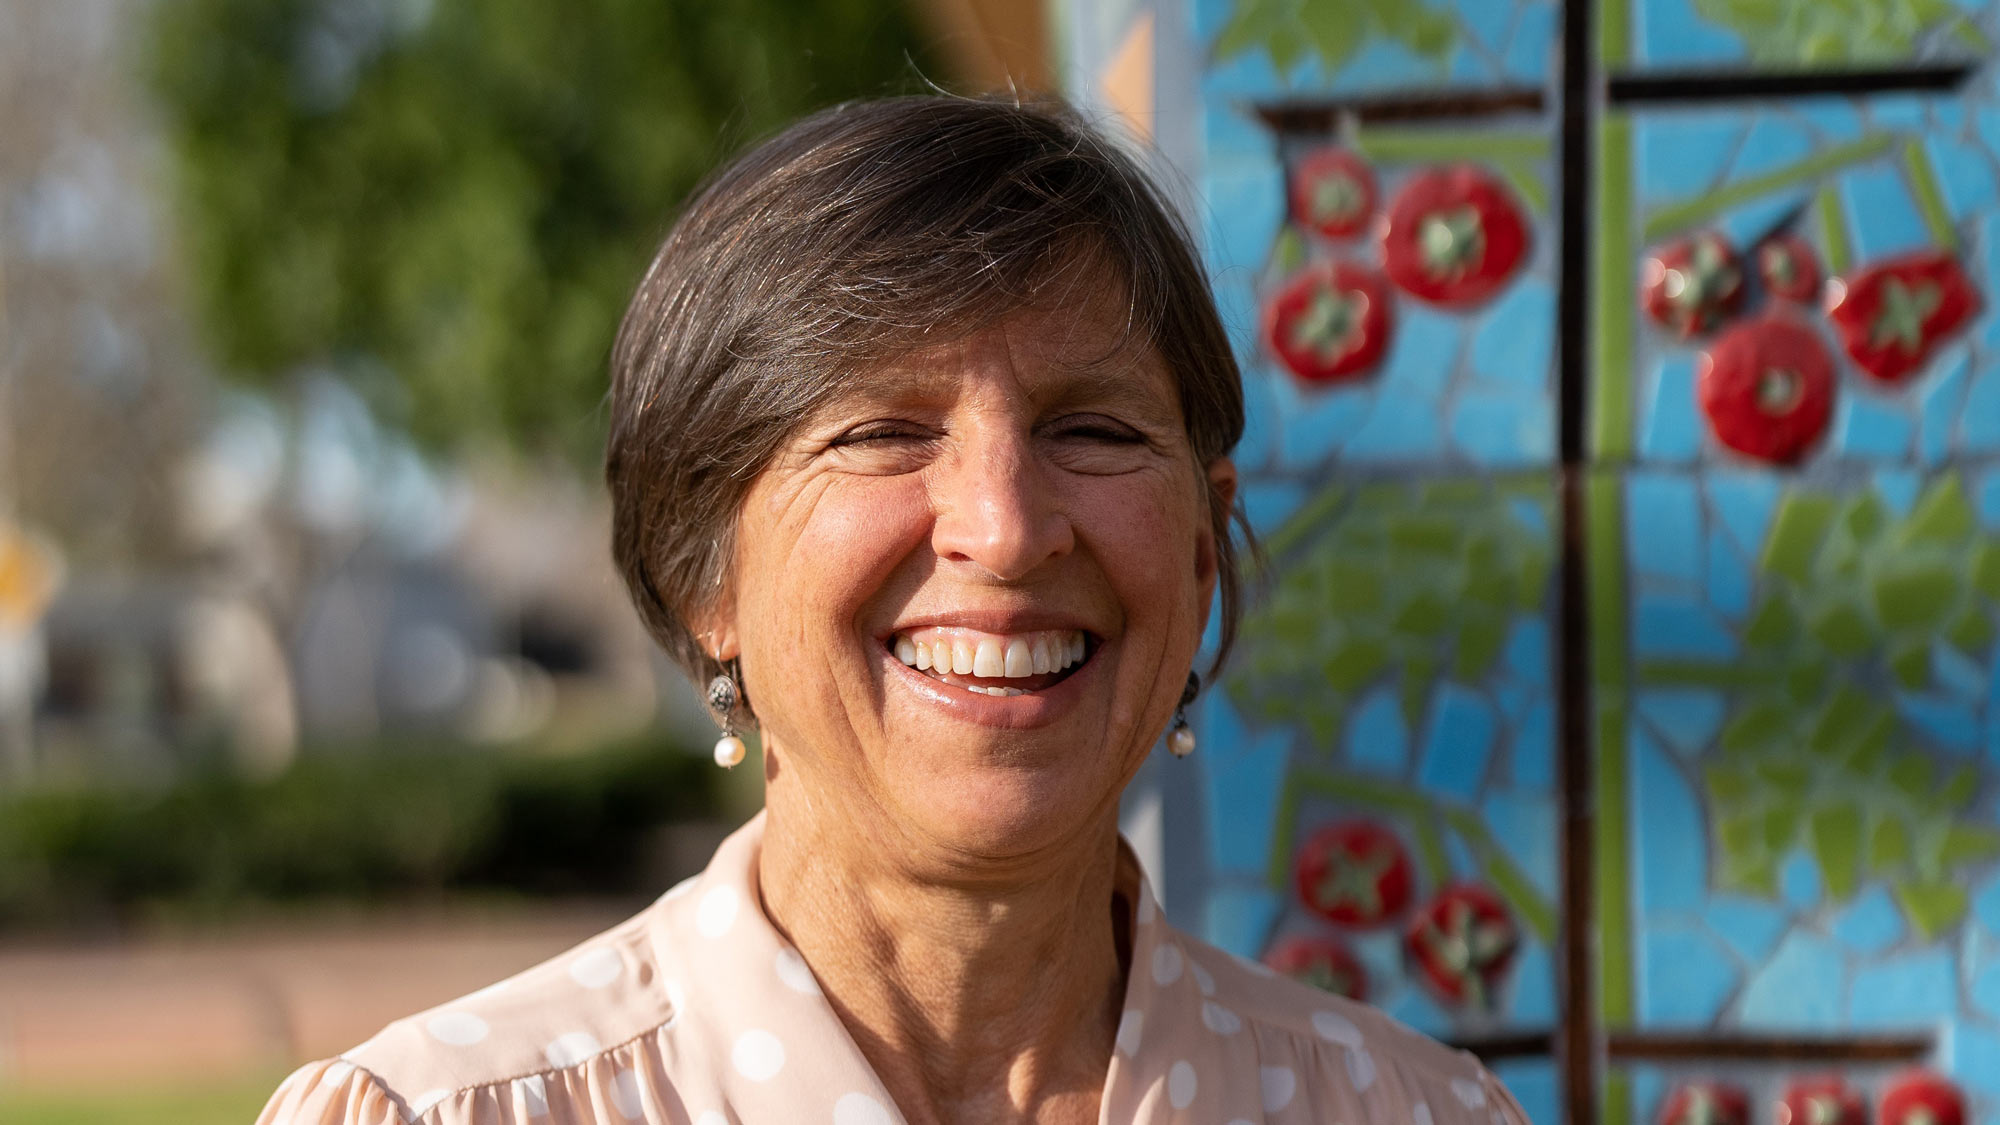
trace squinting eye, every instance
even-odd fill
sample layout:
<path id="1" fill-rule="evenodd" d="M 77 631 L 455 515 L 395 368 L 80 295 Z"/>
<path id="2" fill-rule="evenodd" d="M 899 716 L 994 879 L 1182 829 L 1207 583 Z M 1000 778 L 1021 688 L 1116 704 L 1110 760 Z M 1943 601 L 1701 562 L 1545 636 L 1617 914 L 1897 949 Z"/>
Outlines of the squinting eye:
<path id="1" fill-rule="evenodd" d="M 1144 441 L 1143 436 L 1131 428 L 1107 419 L 1089 418 L 1060 423 L 1054 428 L 1055 436 L 1120 444 L 1129 444 Z"/>
<path id="2" fill-rule="evenodd" d="M 873 444 L 886 444 L 901 441 L 929 441 L 934 435 L 910 426 L 886 425 L 860 427 L 833 440 L 830 444 L 835 447 L 857 446 Z"/>

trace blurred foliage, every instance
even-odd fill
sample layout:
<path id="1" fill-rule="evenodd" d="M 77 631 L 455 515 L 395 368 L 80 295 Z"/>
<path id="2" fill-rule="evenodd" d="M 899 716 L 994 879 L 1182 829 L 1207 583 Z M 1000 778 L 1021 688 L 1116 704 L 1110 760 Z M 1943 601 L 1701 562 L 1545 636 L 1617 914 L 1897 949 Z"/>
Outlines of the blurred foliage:
<path id="1" fill-rule="evenodd" d="M 1236 0 L 1230 17 L 1218 34 L 1212 50 L 1217 64 L 1254 50 L 1264 50 L 1280 75 L 1286 75 L 1309 53 L 1317 56 L 1327 76 L 1338 72 L 1371 38 L 1382 37 L 1399 44 L 1414 55 L 1441 64 L 1448 60 L 1462 33 L 1453 13 L 1428 6 L 1425 0 Z"/>
<path id="2" fill-rule="evenodd" d="M 1697 15 L 1739 34 L 1753 58 L 1764 63 L 1805 66 L 1906 60 L 1916 53 L 1920 44 L 1944 31 L 1961 46 L 1983 54 L 1991 48 L 1962 7 L 1951 0 L 1693 0 Z"/>
<path id="3" fill-rule="evenodd" d="M 182 246 L 203 331 L 221 368 L 256 385 L 279 383 L 303 366 L 329 366 L 357 384 L 384 415 L 434 446 L 496 439 L 588 460 L 596 451 L 610 340 L 632 287 L 681 199 L 727 151 L 820 105 L 910 85 L 927 66 L 901 5 L 869 0 L 274 0 L 161 0 L 147 61 L 174 152 Z"/>
<path id="4" fill-rule="evenodd" d="M 489 889 L 567 895 L 644 893 L 650 838 L 664 824 L 715 815 L 716 787 L 707 760 L 650 741 L 572 756 L 389 746 L 311 753 L 274 779 L 253 780 L 219 769 L 160 790 L 98 789 L 26 792 L 0 798 L 0 929 L 93 926 L 121 922 L 138 911 L 164 908 L 196 914 L 224 914 L 254 903 L 316 899 L 370 900 Z"/>
<path id="5" fill-rule="evenodd" d="M 0 1086 L 0 1120 L 12 1125 L 209 1125 L 253 1121 L 284 1075 L 273 1074 L 250 1079 L 218 1080 L 206 1083 L 184 1082 L 165 1086 L 112 1084 L 80 1088 L 67 1085 L 48 1089 L 23 1089 Z"/>
<path id="6" fill-rule="evenodd" d="M 1306 726 L 1324 749 L 1333 749 L 1352 702 L 1382 680 L 1395 679 L 1407 725 L 1417 727 L 1436 683 L 1484 684 L 1518 618 L 1540 616 L 1548 598 L 1554 558 L 1548 532 L 1554 499 L 1546 480 L 1523 478 L 1333 487 L 1271 535 L 1266 547 L 1281 576 L 1271 594 L 1243 624 L 1239 670 L 1227 679 L 1229 694 L 1245 715 L 1263 722 Z"/>
<path id="7" fill-rule="evenodd" d="M 1872 490 L 1851 496 L 1801 488 L 1785 494 L 1761 548 L 1759 592 L 1742 633 L 1745 651 L 1729 661 L 1647 660 L 1640 663 L 1641 684 L 1733 690 L 1737 695 L 1704 778 L 1712 805 L 1718 886 L 1773 897 L 1780 893 L 1780 865 L 1800 845 L 1814 857 L 1830 900 L 1847 901 L 1870 879 L 1888 881 L 1911 924 L 1927 938 L 1951 928 L 1966 911 L 1965 874 L 2000 857 L 2000 829 L 1978 811 L 1978 770 L 1970 764 L 1939 768 L 1936 735 L 1908 722 L 1889 701 L 1896 696 L 1949 703 L 1983 697 L 2000 630 L 2000 537 L 1983 530 L 1958 474 L 1940 474 L 1906 516 L 1898 517 Z M 1941 747 L 1964 755 L 1974 747 Z"/>

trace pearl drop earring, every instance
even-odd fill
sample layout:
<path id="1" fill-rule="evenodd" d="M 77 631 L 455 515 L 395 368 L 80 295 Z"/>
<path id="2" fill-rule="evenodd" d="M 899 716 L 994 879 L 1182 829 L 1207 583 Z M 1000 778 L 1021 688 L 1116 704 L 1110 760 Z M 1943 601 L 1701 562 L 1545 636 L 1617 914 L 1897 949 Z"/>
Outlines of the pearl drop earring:
<path id="1" fill-rule="evenodd" d="M 1190 726 L 1185 709 L 1197 696 L 1201 686 L 1198 674 L 1191 671 L 1181 697 L 1167 741 L 1170 752 L 1177 758 L 1184 758 L 1192 754 L 1196 747 L 1196 738 Z"/>
<path id="2" fill-rule="evenodd" d="M 748 752 L 744 740 L 736 733 L 735 716 L 743 695 L 739 680 L 740 670 L 736 661 L 731 661 L 708 685 L 706 698 L 708 706 L 722 728 L 722 733 L 715 745 L 713 755 L 717 766 L 731 768 L 741 763 Z"/>

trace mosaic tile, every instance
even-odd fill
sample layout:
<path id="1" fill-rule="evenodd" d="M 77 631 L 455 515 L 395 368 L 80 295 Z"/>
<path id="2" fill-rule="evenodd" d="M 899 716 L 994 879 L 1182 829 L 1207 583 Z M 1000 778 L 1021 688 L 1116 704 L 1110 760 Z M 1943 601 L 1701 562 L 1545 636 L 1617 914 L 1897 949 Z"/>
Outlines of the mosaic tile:
<path id="1" fill-rule="evenodd" d="M 1550 902 L 1560 898 L 1559 884 L 1558 819 L 1555 799 L 1545 791 L 1513 791 L 1492 794 L 1481 804 L 1480 810 L 1496 844 Z"/>
<path id="2" fill-rule="evenodd" d="M 1688 658 L 1720 664 L 1735 659 L 1740 648 L 1736 635 L 1701 602 L 1690 597 L 1644 594 L 1637 600 L 1633 632 L 1636 651 L 1641 657 Z"/>
<path id="3" fill-rule="evenodd" d="M 1521 721 L 1514 738 L 1510 755 L 1511 780 L 1518 785 L 1533 788 L 1547 788 L 1555 784 L 1555 737 L 1553 707 L 1544 701 L 1532 707 Z"/>
<path id="4" fill-rule="evenodd" d="M 1986 966 L 1974 976 L 1971 987 L 1971 998 L 1974 1005 L 1989 1017 L 2000 1019 L 2000 964 Z"/>
<path id="5" fill-rule="evenodd" d="M 1897 469 L 1882 469 L 1873 474 L 1873 482 L 1876 493 L 1888 504 L 1893 513 L 1899 516 L 1905 516 L 1913 509 L 1922 483 L 1922 477 L 1914 471 Z"/>
<path id="6" fill-rule="evenodd" d="M 1707 591 L 1710 605 L 1726 617 L 1738 620 L 1751 609 L 1752 577 L 1748 561 L 1741 556 L 1727 540 L 1719 529 L 1710 532 L 1707 538 L 1706 573 Z"/>
<path id="7" fill-rule="evenodd" d="M 1953 219 L 1962 221 L 1991 207 L 2000 200 L 2000 186 L 1996 186 L 1989 152 L 1984 148 L 1934 136 L 1926 139 L 1925 145 Z"/>
<path id="8" fill-rule="evenodd" d="M 1976 501 L 1981 520 L 1985 527 L 1992 530 L 2000 530 L 2000 469 L 1989 470 L 1979 477 L 1979 482 L 1976 488 Z"/>
<path id="9" fill-rule="evenodd" d="M 1708 894 L 1708 856 L 1704 834 L 1689 833 L 1689 826 L 1701 824 L 1702 810 L 1694 791 L 1668 754 L 1654 743 L 1642 728 L 1635 727 L 1630 734 L 1633 780 L 1630 816 L 1637 853 L 1635 898 L 1647 916 L 1662 911 L 1699 909 Z"/>
<path id="10" fill-rule="evenodd" d="M 1643 199 L 1652 202 L 1675 201 L 1707 191 L 1721 178 L 1740 148 L 1746 127 L 1739 117 L 1709 113 L 1665 114 L 1647 115 L 1639 119 L 1635 131 L 1638 166 L 1637 182 Z"/>
<path id="11" fill-rule="evenodd" d="M 1744 1026 L 1764 1030 L 1791 1029 L 1829 1031 L 1839 1027 L 1844 1019 L 1846 964 L 1838 948 L 1830 940 L 1796 929 L 1783 940 L 1774 954 L 1750 978 L 1737 1005 L 1737 1017 Z"/>
<path id="12" fill-rule="evenodd" d="M 1348 763 L 1356 769 L 1400 778 L 1406 774 L 1410 758 L 1410 735 L 1398 694 L 1386 686 L 1370 693 L 1357 705 L 1349 722 L 1346 747 Z"/>
<path id="13" fill-rule="evenodd" d="M 1754 964 L 1761 963 L 1770 955 L 1789 925 L 1787 913 L 1775 904 L 1720 892 L 1711 898 L 1704 909 L 1704 918 L 1710 928 L 1746 962 Z"/>
<path id="14" fill-rule="evenodd" d="M 1704 690 L 1654 688 L 1637 692 L 1636 703 L 1640 715 L 1662 735 L 1673 750 L 1684 757 L 1694 757 L 1707 749 L 1720 729 L 1726 712 L 1726 704 L 1718 692 Z"/>
<path id="15" fill-rule="evenodd" d="M 1995 363 L 1980 372 L 1969 389 L 1960 416 L 1960 446 L 1971 453 L 1992 453 L 2000 450 L 2000 363 Z"/>
<path id="16" fill-rule="evenodd" d="M 1261 953 L 1267 936 L 1284 906 L 1277 895 L 1264 887 L 1224 885 L 1210 888 L 1205 895 L 1203 937 L 1211 943 L 1238 956 L 1254 958 Z"/>
<path id="17" fill-rule="evenodd" d="M 1884 888 L 1877 886 L 1865 891 L 1835 916 L 1831 924 L 1831 931 L 1835 937 L 1850 948 L 1862 954 L 1878 954 L 1902 941 L 1908 932 L 1903 917 Z"/>
<path id="18" fill-rule="evenodd" d="M 1951 1045 L 1950 1067 L 1952 1075 L 1969 1089 L 1992 1096 L 2000 1097 L 2000 1035 L 1965 1022 L 1960 1022 L 1949 1029 L 1945 1037 Z"/>
<path id="19" fill-rule="evenodd" d="M 1695 363 L 1692 356 L 1678 355 L 1664 358 L 1655 370 L 1644 406 L 1645 415 L 1641 430 L 1641 453 L 1649 462 L 1692 462 L 1701 449 L 1705 430 L 1698 409 L 1695 388 Z"/>
<path id="20" fill-rule="evenodd" d="M 1878 259 L 1929 246 L 1932 240 L 1928 229 L 1911 196 L 1902 174 L 1895 167 L 1880 165 L 1860 168 L 1841 178 L 1840 187 L 1850 222 L 1849 232 L 1859 260 Z"/>
<path id="21" fill-rule="evenodd" d="M 1707 1027 L 1713 1023 L 1741 982 L 1741 972 L 1721 945 L 1699 931 L 1666 926 L 1651 926 L 1644 936 L 1640 982 L 1641 1014 L 1649 1027 Z"/>
<path id="22" fill-rule="evenodd" d="M 1275 481 L 1261 479 L 1244 482 L 1239 491 L 1246 516 L 1252 528 L 1261 535 L 1279 526 L 1295 514 L 1306 498 L 1307 493 L 1303 486 L 1291 481 Z"/>
<path id="23" fill-rule="evenodd" d="M 1900 461 L 1909 453 L 1915 434 L 1915 426 L 1904 411 L 1863 394 L 1848 394 L 1839 399 L 1832 431 L 1832 444 L 1842 455 L 1852 458 L 1882 461 Z"/>
<path id="24" fill-rule="evenodd" d="M 1761 554 L 1770 523 L 1782 493 L 1782 484 L 1770 474 L 1754 474 L 1723 471 L 1706 473 L 1703 478 L 1704 491 L 1711 509 L 1723 527 L 1730 532 L 1736 545 L 1747 557 L 1756 558 Z"/>
<path id="25" fill-rule="evenodd" d="M 1803 911 L 1817 906 L 1823 898 L 1825 889 L 1820 868 L 1805 851 L 1792 851 L 1784 860 L 1779 871 L 1780 892 L 1785 902 L 1795 910 Z"/>
<path id="26" fill-rule="evenodd" d="M 1912 726 L 1935 745 L 1945 749 L 1969 753 L 1977 750 L 1983 742 L 1983 728 L 1974 707 L 1962 701 L 1900 691 L 1895 697 L 1897 710 Z"/>
<path id="27" fill-rule="evenodd" d="M 1484 379 L 1542 389 L 1547 383 L 1553 360 L 1556 313 L 1554 292 L 1546 283 L 1532 280 L 1517 284 L 1494 303 L 1473 335 L 1470 363 L 1474 372 Z"/>
<path id="28" fill-rule="evenodd" d="M 1743 47 L 1737 37 L 1698 18 L 1689 0 L 1639 0 L 1634 22 L 1638 35 L 1638 56 L 1645 64 L 1676 67 L 1733 60 L 1742 57 Z"/>
<path id="29" fill-rule="evenodd" d="M 1961 348 L 1955 355 L 1939 364 L 1943 373 L 1924 390 L 1921 409 L 1922 429 L 1919 445 L 1920 458 L 1926 466 L 1935 468 L 1941 465 L 1951 451 L 1955 428 L 1962 414 L 1970 370 L 1970 355 Z"/>
<path id="30" fill-rule="evenodd" d="M 1634 471 L 1627 480 L 1628 549 L 1639 573 L 1696 586 L 1701 582 L 1703 564 L 1700 504 L 1694 481 L 1683 475 Z"/>
<path id="31" fill-rule="evenodd" d="M 1854 1026 L 1865 1028 L 1905 1028 L 1933 1022 L 1940 1013 L 1954 1011 L 1958 1006 L 1955 960 L 1947 950 L 1918 952 L 1890 958 L 1855 970 L 1850 989 L 1850 1018 Z"/>
<path id="32" fill-rule="evenodd" d="M 1352 441 L 1370 421 L 1372 413 L 1386 409 L 1414 413 L 1421 410 L 1399 400 L 1373 396 L 1361 389 L 1340 388 L 1312 394 L 1299 393 L 1278 375 L 1271 379 L 1280 387 L 1279 396 L 1292 408 L 1282 411 L 1278 444 L 1280 464 L 1288 468 L 1306 468 L 1316 465 Z"/>
<path id="33" fill-rule="evenodd" d="M 1741 145 L 1729 174 L 1734 181 L 1771 172 L 1803 159 L 1811 154 L 1815 147 L 1814 138 L 1803 124 L 1789 118 L 1773 114 L 1764 114 L 1755 119 Z"/>
<path id="34" fill-rule="evenodd" d="M 1454 446 L 1480 468 L 1495 469 L 1525 468 L 1550 461 L 1555 453 L 1555 424 L 1548 412 L 1544 394 L 1523 395 L 1468 391 L 1461 393 L 1452 408 L 1451 432 Z"/>
<path id="35" fill-rule="evenodd" d="M 1541 1059 L 1497 1059 L 1491 1069 L 1495 1075 L 1514 1097 L 1529 1121 L 1552 1124 L 1561 1120 L 1561 1103 L 1559 1074 L 1553 1062 Z"/>
<path id="36" fill-rule="evenodd" d="M 1504 71 L 1506 76 L 1517 81 L 1534 81 L 1548 77 L 1554 72 L 1555 64 L 1558 13 L 1555 4 L 1532 5 L 1521 11 L 1519 24 L 1505 54 Z"/>
<path id="37" fill-rule="evenodd" d="M 1423 740 L 1418 778 L 1426 790 L 1467 800 L 1475 796 L 1484 779 L 1498 727 L 1491 707 L 1479 696 L 1451 683 L 1438 687 Z"/>

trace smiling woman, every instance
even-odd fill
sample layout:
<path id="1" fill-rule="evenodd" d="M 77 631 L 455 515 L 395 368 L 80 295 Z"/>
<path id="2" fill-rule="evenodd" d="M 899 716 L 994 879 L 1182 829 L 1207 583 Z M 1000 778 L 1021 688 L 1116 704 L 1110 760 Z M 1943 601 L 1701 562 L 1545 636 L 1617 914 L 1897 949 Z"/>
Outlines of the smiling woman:
<path id="1" fill-rule="evenodd" d="M 394 1025 L 341 1058 L 303 1068 L 271 1100 L 266 1123 L 367 1121 L 962 1122 L 1317 1121 L 1522 1125 L 1514 1102 L 1480 1066 L 1357 1005 L 1277 977 L 1170 929 L 1116 830 L 1118 797 L 1198 680 L 1190 670 L 1218 593 L 1224 655 L 1238 614 L 1230 452 L 1243 428 L 1241 380 L 1185 232 L 1137 168 L 1064 108 L 927 97 L 845 105 L 810 118 L 741 157 L 695 196 L 637 290 L 614 356 L 607 477 L 615 506 L 614 553 L 656 639 L 696 680 L 714 679 L 726 724 L 755 721 L 762 733 L 766 811 L 724 844 L 707 870 L 622 926 L 510 981 Z"/>

